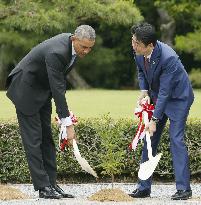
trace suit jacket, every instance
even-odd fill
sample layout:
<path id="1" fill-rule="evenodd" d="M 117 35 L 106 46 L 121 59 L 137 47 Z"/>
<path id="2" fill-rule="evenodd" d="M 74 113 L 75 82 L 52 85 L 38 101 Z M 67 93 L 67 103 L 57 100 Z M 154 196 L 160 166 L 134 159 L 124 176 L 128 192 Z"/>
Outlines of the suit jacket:
<path id="1" fill-rule="evenodd" d="M 153 116 L 157 118 L 162 119 L 164 112 L 170 119 L 175 120 L 185 118 L 188 114 L 190 107 L 193 102 L 194 98 L 192 87 L 187 74 L 178 56 L 174 50 L 166 44 L 159 41 L 157 41 L 151 56 L 148 70 L 145 69 L 144 60 L 144 56 L 140 55 L 135 55 L 135 60 L 137 65 L 138 71 L 138 75 L 139 85 L 141 90 L 148 90 L 151 98 L 155 103 L 155 110 Z"/>
<path id="2" fill-rule="evenodd" d="M 26 115 L 32 115 L 39 111 L 39 110 L 45 103 L 45 102 L 53 97 L 59 117 L 62 118 L 69 116 L 69 112 L 68 107 L 65 96 L 66 88 L 66 76 L 68 72 L 72 69 L 72 66 L 68 67 L 71 61 L 72 55 L 72 43 L 70 38 L 71 34 L 69 33 L 63 33 L 49 39 L 41 43 L 32 49 L 18 64 L 12 71 L 9 75 L 7 79 L 6 86 L 8 88 L 7 95 L 18 109 Z"/>

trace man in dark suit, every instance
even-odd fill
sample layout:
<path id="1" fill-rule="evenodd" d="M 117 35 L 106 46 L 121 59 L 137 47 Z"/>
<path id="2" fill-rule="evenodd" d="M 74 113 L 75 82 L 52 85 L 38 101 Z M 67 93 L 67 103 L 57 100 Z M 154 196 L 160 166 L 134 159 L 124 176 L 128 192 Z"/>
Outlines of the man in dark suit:
<path id="1" fill-rule="evenodd" d="M 132 27 L 132 44 L 134 51 L 135 60 L 138 71 L 139 86 L 141 90 L 141 95 L 139 98 L 139 102 L 145 97 L 149 99 L 155 104 L 155 108 L 152 119 L 150 121 L 146 129 L 148 129 L 152 137 L 151 141 L 154 157 L 156 154 L 157 148 L 162 132 L 168 118 L 170 122 L 169 132 L 170 134 L 170 147 L 172 156 L 177 192 L 172 197 L 173 200 L 183 199 L 187 199 L 191 197 L 192 193 L 190 185 L 190 181 L 189 160 L 187 150 L 184 141 L 184 131 L 188 114 L 194 99 L 192 87 L 187 74 L 178 56 L 172 48 L 156 39 L 156 35 L 155 30 L 151 24 L 144 23 Z M 139 180 L 137 189 L 130 195 L 135 198 L 149 197 L 151 192 L 151 177 L 147 180 Z M 148 161 L 146 142 L 144 145 L 142 156 L 142 162 Z"/>
<path id="2" fill-rule="evenodd" d="M 15 106 L 23 143 L 34 187 L 35 190 L 39 190 L 39 197 L 44 198 L 59 198 L 64 197 L 69 198 L 73 198 L 73 196 L 64 192 L 56 183 L 56 157 L 55 146 L 52 138 L 51 127 L 51 111 L 52 113 L 51 99 L 53 98 L 56 106 L 56 110 L 58 115 L 61 120 L 63 126 L 66 126 L 66 131 L 68 140 L 72 140 L 75 136 L 74 127 L 72 123 L 65 95 L 66 89 L 66 76 L 72 68 L 75 61 L 76 56 L 83 57 L 90 52 L 95 42 L 95 31 L 91 26 L 85 25 L 81 25 L 76 29 L 74 34 L 68 33 L 63 33 L 49 39 L 41 43 L 32 49 L 17 65 L 7 78 L 7 95 L 14 104 Z"/>

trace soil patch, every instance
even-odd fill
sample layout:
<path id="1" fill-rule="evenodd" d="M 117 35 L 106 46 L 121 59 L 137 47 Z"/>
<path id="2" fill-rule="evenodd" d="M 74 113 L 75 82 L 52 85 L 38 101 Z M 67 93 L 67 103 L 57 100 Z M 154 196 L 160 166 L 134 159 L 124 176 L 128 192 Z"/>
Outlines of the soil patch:
<path id="1" fill-rule="evenodd" d="M 17 189 L 14 188 L 7 185 L 0 185 L 0 200 L 6 200 L 21 199 L 27 199 L 30 198 Z"/>
<path id="2" fill-rule="evenodd" d="M 131 201 L 135 200 L 123 191 L 119 189 L 115 188 L 116 189 L 103 189 L 99 191 L 92 195 L 93 196 L 88 197 L 89 200 L 94 201 L 102 201 L 100 202 L 107 201 L 114 201 L 118 202 L 123 201 Z"/>

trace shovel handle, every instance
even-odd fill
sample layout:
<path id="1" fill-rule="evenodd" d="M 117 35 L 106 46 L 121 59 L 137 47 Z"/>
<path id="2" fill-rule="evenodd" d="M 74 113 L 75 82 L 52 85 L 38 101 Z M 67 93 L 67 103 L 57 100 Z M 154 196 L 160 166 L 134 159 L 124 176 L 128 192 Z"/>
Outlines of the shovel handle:
<path id="1" fill-rule="evenodd" d="M 150 135 L 149 131 L 146 131 L 146 139 L 147 145 L 148 155 L 149 161 L 152 157 L 153 158 L 152 152 L 152 148 L 151 143 Z"/>
<path id="2" fill-rule="evenodd" d="M 152 152 L 152 148 L 151 143 L 150 135 L 149 131 L 146 131 L 146 140 L 147 144 L 148 156 L 149 159 L 153 158 Z M 143 112 L 143 117 L 145 125 L 146 126 L 149 122 L 148 117 L 148 113 L 147 112 Z"/>

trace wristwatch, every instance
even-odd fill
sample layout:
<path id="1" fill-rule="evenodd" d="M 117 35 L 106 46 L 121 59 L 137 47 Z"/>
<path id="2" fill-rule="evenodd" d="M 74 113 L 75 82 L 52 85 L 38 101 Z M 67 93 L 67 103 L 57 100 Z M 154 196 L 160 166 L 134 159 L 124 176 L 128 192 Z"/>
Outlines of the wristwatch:
<path id="1" fill-rule="evenodd" d="M 155 122 L 157 124 L 159 121 L 159 119 L 155 117 L 152 116 L 151 120 Z"/>

